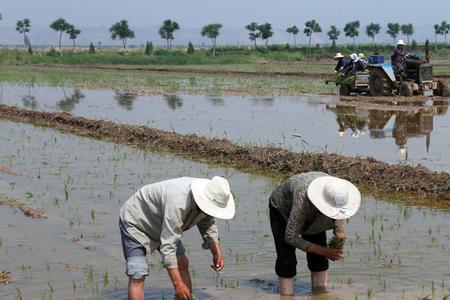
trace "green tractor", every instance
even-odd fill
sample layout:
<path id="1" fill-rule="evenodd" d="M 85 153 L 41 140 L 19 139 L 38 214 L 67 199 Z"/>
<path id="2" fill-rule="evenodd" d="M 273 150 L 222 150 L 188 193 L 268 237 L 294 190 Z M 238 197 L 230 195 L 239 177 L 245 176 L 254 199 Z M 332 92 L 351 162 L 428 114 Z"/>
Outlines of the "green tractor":
<path id="1" fill-rule="evenodd" d="M 398 95 L 408 97 L 416 95 L 423 95 L 428 91 L 432 91 L 434 96 L 449 97 L 450 95 L 449 89 L 446 83 L 440 80 L 437 81 L 433 80 L 433 67 L 429 62 L 428 41 L 426 47 L 426 60 L 422 59 L 418 56 L 414 55 L 408 55 L 405 64 L 405 70 L 403 74 L 398 74 L 394 70 L 392 63 L 384 63 L 384 57 L 376 55 L 369 57 L 367 70 L 363 72 L 357 72 L 354 74 L 336 74 L 330 81 L 335 82 L 339 89 L 340 95 L 347 96 L 353 94 L 373 96 L 373 97 Z"/>

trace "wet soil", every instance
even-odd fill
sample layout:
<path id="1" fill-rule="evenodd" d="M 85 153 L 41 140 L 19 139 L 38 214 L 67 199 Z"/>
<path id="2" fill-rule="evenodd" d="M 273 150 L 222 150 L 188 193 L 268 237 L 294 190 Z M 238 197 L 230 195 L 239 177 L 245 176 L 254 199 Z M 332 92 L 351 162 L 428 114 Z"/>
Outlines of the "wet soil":
<path id="1" fill-rule="evenodd" d="M 222 70 L 177 68 L 172 68 L 152 66 L 138 66 L 116 65 L 71 65 L 70 68 L 87 69 L 107 70 L 128 71 L 159 72 L 164 73 L 178 73 L 214 75 L 233 76 L 261 76 L 268 77 L 277 76 L 300 77 L 309 77 L 313 76 L 315 78 L 326 79 L 333 75 L 333 73 L 303 72 L 287 71 L 288 72 L 272 71 L 257 72 L 253 71 L 240 71 Z M 48 67 L 54 68 L 55 67 L 67 68 L 67 65 L 41 64 L 36 65 L 27 65 L 25 66 Z M 444 74 L 433 76 L 437 79 L 450 79 L 450 74 Z M 334 69 L 331 66 L 330 71 Z M 299 68 L 301 68 L 301 64 L 299 64 Z"/>
<path id="2" fill-rule="evenodd" d="M 30 207 L 23 203 L 16 200 L 10 199 L 0 199 L 0 205 L 8 206 L 14 208 L 21 210 L 24 215 L 28 217 L 30 217 L 34 219 L 46 219 L 47 217 L 43 214 L 42 210 L 37 210 Z"/>
<path id="3" fill-rule="evenodd" d="M 137 126 L 122 124 L 101 120 L 93 120 L 64 113 L 37 112 L 0 104 L 0 118 L 7 119 L 12 121 L 30 123 L 40 126 L 51 127 L 67 133 L 71 133 L 131 145 L 140 149 L 148 149 L 168 151 L 186 158 L 214 163 L 228 166 L 251 172 L 263 173 L 274 176 L 287 177 L 297 173 L 309 171 L 322 171 L 338 177 L 344 178 L 371 192 L 381 192 L 392 193 L 399 192 L 414 193 L 415 197 L 450 200 L 450 174 L 443 172 L 433 172 L 420 165 L 414 167 L 401 165 L 392 165 L 369 158 L 351 158 L 335 154 L 317 153 L 296 153 L 285 149 L 273 147 L 257 147 L 233 144 L 226 139 L 208 138 L 202 137 L 195 134 L 183 135 L 156 129 L 145 126 Z"/>

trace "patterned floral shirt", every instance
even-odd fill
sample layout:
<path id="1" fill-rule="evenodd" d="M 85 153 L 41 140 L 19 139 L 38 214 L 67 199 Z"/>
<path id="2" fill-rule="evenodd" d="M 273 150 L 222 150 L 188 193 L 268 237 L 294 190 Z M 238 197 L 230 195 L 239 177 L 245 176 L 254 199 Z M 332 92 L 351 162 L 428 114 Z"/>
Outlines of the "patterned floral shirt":
<path id="1" fill-rule="evenodd" d="M 324 215 L 312 204 L 307 195 L 307 189 L 310 183 L 316 178 L 324 176 L 328 176 L 328 174 L 320 172 L 309 172 L 295 175 L 282 182 L 272 193 L 269 200 L 271 205 L 283 216 L 287 223 L 285 235 L 285 242 L 306 252 L 313 244 L 303 239 L 300 235 L 310 235 L 333 229 L 335 233 L 343 230 L 343 220 L 335 220 Z"/>

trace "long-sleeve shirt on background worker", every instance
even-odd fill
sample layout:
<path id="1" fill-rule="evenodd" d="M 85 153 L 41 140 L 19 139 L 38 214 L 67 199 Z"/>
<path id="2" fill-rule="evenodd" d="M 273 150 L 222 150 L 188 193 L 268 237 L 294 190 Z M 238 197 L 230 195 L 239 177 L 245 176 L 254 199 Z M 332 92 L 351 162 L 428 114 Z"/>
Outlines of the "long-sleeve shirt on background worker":
<path id="1" fill-rule="evenodd" d="M 156 250 L 160 251 L 163 263 L 166 268 L 177 268 L 176 247 L 177 242 L 182 236 L 183 232 L 197 225 L 204 242 L 202 247 L 207 250 L 211 244 L 218 243 L 218 229 L 214 218 L 202 212 L 197 206 L 190 190 L 191 184 L 195 178 L 185 177 L 181 177 L 147 185 L 138 190 L 123 206 L 120 212 L 120 217 L 128 232 L 140 243 L 145 247 L 148 252 L 152 252 Z"/>
<path id="2" fill-rule="evenodd" d="M 292 176 L 279 185 L 272 193 L 270 197 L 270 203 L 283 217 L 287 223 L 285 235 L 285 242 L 306 252 L 313 244 L 305 240 L 299 235 L 310 235 L 317 234 L 324 231 L 333 229 L 336 232 L 343 231 L 343 220 L 335 220 L 324 215 L 319 211 L 309 199 L 307 195 L 307 190 L 310 183 L 316 178 L 324 176 L 328 176 L 328 174 L 320 172 L 309 172 Z"/>

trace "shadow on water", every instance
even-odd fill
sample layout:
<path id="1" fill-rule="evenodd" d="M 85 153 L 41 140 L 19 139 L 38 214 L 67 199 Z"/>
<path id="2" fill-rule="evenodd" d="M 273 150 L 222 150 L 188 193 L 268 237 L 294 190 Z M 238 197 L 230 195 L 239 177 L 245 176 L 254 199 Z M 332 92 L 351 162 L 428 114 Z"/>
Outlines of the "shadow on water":
<path id="1" fill-rule="evenodd" d="M 320 288 L 312 290 L 310 282 L 304 280 L 299 278 L 295 278 L 294 289 L 295 296 L 279 296 L 278 282 L 273 276 L 268 278 L 255 278 L 247 280 L 242 280 L 241 283 L 243 286 L 247 286 L 255 290 L 258 294 L 271 295 L 270 299 L 290 300 L 299 299 L 329 300 L 334 299 L 341 299 L 336 295 L 334 294 L 331 288 Z"/>
<path id="2" fill-rule="evenodd" d="M 145 294 L 146 298 L 151 299 L 174 299 L 174 292 L 173 288 L 169 287 L 165 288 L 155 287 L 149 287 L 145 289 Z M 123 288 L 121 289 L 105 289 L 102 293 L 101 297 L 93 298 L 90 300 L 99 299 L 104 299 L 125 300 L 129 299 L 127 293 L 128 292 L 127 288 Z M 195 289 L 194 287 L 193 292 L 195 299 L 199 300 L 214 299 L 214 296 L 208 293 L 202 289 Z M 151 278 L 149 281 L 151 284 Z"/>

